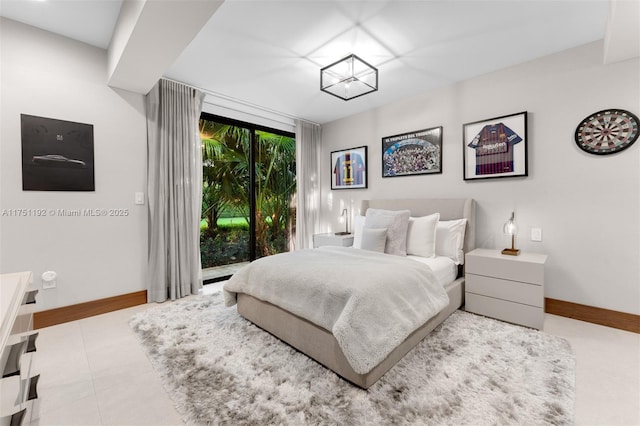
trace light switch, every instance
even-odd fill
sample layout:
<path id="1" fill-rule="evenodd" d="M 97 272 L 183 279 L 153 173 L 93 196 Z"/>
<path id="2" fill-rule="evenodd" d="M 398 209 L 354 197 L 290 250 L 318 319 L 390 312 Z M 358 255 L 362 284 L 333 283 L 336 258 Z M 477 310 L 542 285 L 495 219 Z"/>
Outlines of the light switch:
<path id="1" fill-rule="evenodd" d="M 542 229 L 540 228 L 532 228 L 531 231 L 531 240 L 534 241 L 541 242 L 542 240 Z"/>
<path id="2" fill-rule="evenodd" d="M 145 204 L 144 199 L 144 193 L 142 192 L 136 192 L 135 195 L 135 204 L 138 205 L 143 205 Z"/>

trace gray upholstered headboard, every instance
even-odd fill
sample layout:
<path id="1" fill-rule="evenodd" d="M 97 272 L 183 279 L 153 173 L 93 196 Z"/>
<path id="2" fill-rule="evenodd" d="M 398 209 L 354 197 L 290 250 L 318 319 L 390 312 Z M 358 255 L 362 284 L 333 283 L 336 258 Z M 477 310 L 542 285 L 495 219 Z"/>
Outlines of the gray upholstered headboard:
<path id="1" fill-rule="evenodd" d="M 472 199 L 379 199 L 375 200 L 363 200 L 361 204 L 361 214 L 365 216 L 367 208 L 372 208 L 392 210 L 410 210 L 413 217 L 417 217 L 429 215 L 435 213 L 440 213 L 440 220 L 449 220 L 466 218 L 467 222 L 464 245 L 463 249 L 465 253 L 475 249 L 475 201 Z"/>

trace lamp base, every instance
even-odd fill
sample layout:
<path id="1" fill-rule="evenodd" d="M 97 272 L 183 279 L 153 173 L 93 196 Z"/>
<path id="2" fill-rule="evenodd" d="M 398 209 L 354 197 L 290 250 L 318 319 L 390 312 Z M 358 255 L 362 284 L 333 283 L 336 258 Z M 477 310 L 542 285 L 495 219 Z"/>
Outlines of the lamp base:
<path id="1" fill-rule="evenodd" d="M 516 256 L 520 254 L 520 250 L 519 249 L 509 248 L 504 248 L 501 253 L 504 255 L 511 255 Z"/>
<path id="2" fill-rule="evenodd" d="M 346 235 L 350 235 L 350 233 L 348 232 L 344 232 L 344 231 L 342 232 L 336 232 L 335 235 L 339 236 Z"/>

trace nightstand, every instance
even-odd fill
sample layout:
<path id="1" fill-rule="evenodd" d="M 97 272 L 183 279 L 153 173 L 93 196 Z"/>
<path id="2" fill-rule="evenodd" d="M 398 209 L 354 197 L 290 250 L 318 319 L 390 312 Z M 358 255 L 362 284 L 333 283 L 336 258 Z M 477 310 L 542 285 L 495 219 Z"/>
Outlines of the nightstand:
<path id="1" fill-rule="evenodd" d="M 544 269 L 547 256 L 542 254 L 530 253 L 522 253 L 517 256 L 502 255 L 499 250 L 477 249 L 465 254 L 465 310 L 470 312 L 537 329 L 542 329 L 544 318 Z"/>
<path id="2" fill-rule="evenodd" d="M 353 245 L 353 241 L 354 239 L 353 234 L 340 235 L 336 235 L 333 233 L 325 233 L 321 234 L 313 234 L 313 247 L 315 248 L 323 246 L 342 246 L 347 247 Z"/>

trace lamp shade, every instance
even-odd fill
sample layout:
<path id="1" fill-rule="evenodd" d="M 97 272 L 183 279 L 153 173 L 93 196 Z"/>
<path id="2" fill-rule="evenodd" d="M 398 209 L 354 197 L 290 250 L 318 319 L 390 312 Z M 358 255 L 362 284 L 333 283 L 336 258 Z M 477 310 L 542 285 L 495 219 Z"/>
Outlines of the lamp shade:
<path id="1" fill-rule="evenodd" d="M 518 232 L 518 228 L 515 219 L 515 214 L 516 213 L 512 212 L 511 216 L 508 220 L 504 225 L 503 230 L 504 233 L 511 236 L 511 248 L 506 248 L 502 250 L 502 254 L 511 255 L 519 255 L 520 250 L 515 248 L 515 236 Z"/>
<path id="2" fill-rule="evenodd" d="M 321 90 L 344 100 L 349 100 L 366 94 L 378 90 L 378 70 L 355 55 L 352 54 L 336 62 L 321 69 Z"/>
<path id="3" fill-rule="evenodd" d="M 503 231 L 505 234 L 512 235 L 516 235 L 518 231 L 518 228 L 514 218 L 514 213 L 512 213 L 512 215 L 510 219 L 504 224 Z"/>

